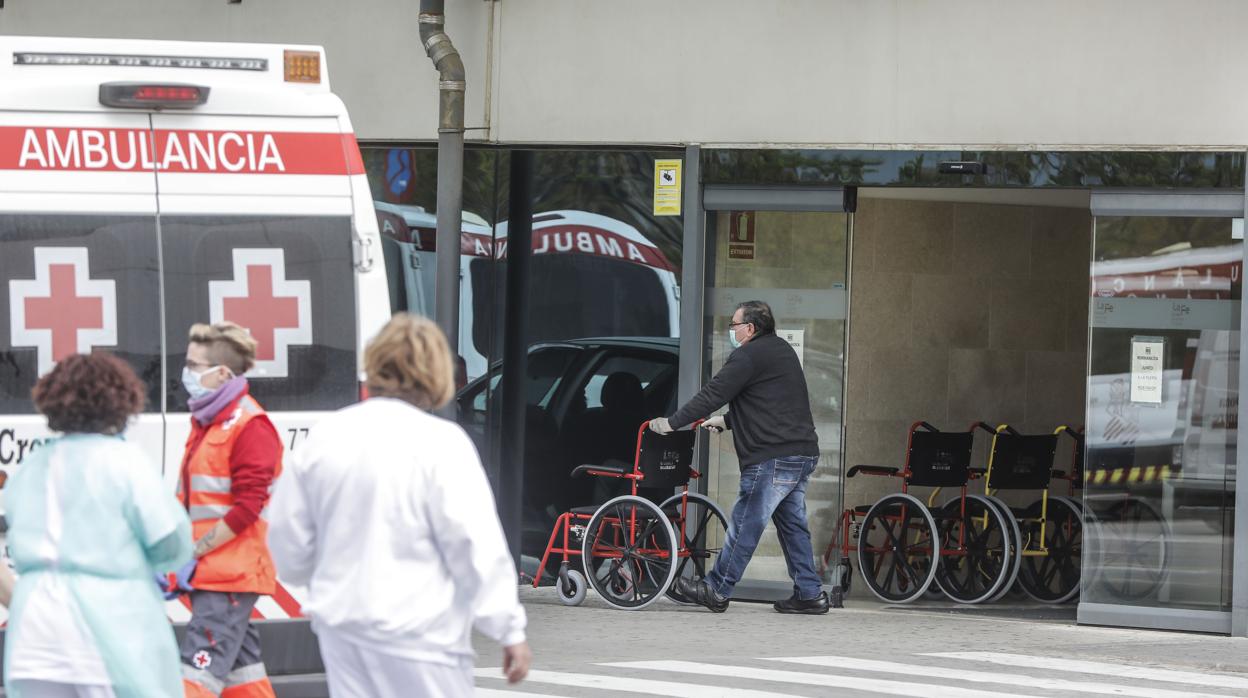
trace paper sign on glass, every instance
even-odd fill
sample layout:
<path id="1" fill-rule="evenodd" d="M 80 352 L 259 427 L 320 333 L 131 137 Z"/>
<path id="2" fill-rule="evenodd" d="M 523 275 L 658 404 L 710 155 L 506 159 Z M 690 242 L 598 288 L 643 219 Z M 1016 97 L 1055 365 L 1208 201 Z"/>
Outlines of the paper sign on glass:
<path id="1" fill-rule="evenodd" d="M 1155 404 L 1162 404 L 1163 400 L 1162 392 L 1164 361 L 1164 339 L 1156 337 L 1133 337 L 1131 343 L 1130 396 L 1130 401 L 1134 403 Z"/>

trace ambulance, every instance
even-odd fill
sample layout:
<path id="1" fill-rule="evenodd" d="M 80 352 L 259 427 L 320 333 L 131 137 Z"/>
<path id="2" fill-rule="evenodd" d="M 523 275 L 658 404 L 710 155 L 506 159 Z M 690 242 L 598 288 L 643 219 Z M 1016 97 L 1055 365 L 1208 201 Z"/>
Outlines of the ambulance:
<path id="1" fill-rule="evenodd" d="M 391 317 L 375 213 L 358 146 L 344 104 L 330 90 L 323 48 L 314 46 L 54 38 L 0 37 L 0 471 L 13 472 L 51 436 L 29 397 L 36 379 L 70 354 L 104 350 L 128 362 L 148 386 L 148 406 L 124 436 L 142 445 L 173 490 L 190 420 L 180 379 L 189 325 L 196 322 L 234 321 L 247 328 L 258 343 L 258 364 L 249 375 L 254 396 L 268 409 L 288 451 L 297 447 L 321 414 L 359 401 L 363 344 Z M 297 617 L 298 601 L 286 589 L 256 606 L 264 617 Z M 175 621 L 190 617 L 176 602 L 169 607 Z"/>
<path id="2" fill-rule="evenodd" d="M 528 328 L 530 343 L 594 337 L 629 336 L 676 337 L 679 331 L 679 284 L 673 265 L 658 247 L 632 225 L 611 217 L 582 210 L 551 210 L 533 215 Z M 459 348 L 469 382 L 488 371 L 491 356 L 500 357 L 505 283 L 504 266 L 492 263 L 507 257 L 508 235 L 505 220 L 493 228 L 477 214 L 464 212 L 460 244 L 460 315 Z M 436 216 L 421 207 L 375 201 L 392 307 L 424 314 L 432 314 L 436 251 Z"/>

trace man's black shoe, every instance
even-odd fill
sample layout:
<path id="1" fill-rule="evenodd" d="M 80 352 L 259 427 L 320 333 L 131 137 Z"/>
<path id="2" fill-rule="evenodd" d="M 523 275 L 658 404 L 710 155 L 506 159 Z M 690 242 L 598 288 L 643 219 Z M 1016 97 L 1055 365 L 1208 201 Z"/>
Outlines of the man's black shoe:
<path id="1" fill-rule="evenodd" d="M 780 613 L 797 614 L 826 614 L 829 609 L 829 601 L 826 592 L 820 592 L 819 596 L 809 600 L 801 600 L 797 598 L 796 594 L 788 599 L 775 602 L 772 607 Z"/>
<path id="2" fill-rule="evenodd" d="M 728 608 L 729 599 L 721 596 L 708 586 L 704 579 L 694 580 L 684 577 L 679 577 L 674 581 L 673 588 L 680 600 L 698 604 L 718 613 L 722 613 Z"/>

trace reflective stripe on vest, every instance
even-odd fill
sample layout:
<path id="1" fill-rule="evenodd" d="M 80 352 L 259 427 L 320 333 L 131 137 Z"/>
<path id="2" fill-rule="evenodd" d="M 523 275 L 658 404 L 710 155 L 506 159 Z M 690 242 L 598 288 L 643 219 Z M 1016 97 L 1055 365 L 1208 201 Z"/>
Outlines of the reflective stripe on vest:
<path id="1" fill-rule="evenodd" d="M 213 504 L 209 505 L 192 505 L 188 511 L 191 521 L 200 521 L 210 519 L 220 519 L 230 510 L 231 506 L 222 504 Z"/>
<path id="2" fill-rule="evenodd" d="M 205 475 L 193 475 L 191 478 L 191 488 L 196 491 L 210 493 L 231 493 L 231 478 Z"/>

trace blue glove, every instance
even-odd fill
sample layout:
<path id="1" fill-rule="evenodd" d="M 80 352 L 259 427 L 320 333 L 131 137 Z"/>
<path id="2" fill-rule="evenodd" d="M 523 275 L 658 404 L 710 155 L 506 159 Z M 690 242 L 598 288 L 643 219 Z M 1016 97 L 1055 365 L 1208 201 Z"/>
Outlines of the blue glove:
<path id="1" fill-rule="evenodd" d="M 198 558 L 193 558 L 176 572 L 176 587 L 170 591 L 176 593 L 189 593 L 195 589 L 190 585 L 198 565 Z"/>
<path id="2" fill-rule="evenodd" d="M 164 574 L 156 573 L 154 575 L 155 581 L 162 595 L 165 600 L 171 600 L 177 597 L 180 593 L 175 588 L 171 588 L 169 581 L 168 576 Z"/>

